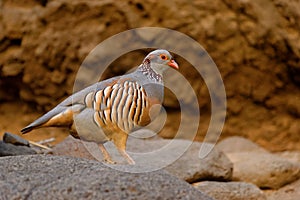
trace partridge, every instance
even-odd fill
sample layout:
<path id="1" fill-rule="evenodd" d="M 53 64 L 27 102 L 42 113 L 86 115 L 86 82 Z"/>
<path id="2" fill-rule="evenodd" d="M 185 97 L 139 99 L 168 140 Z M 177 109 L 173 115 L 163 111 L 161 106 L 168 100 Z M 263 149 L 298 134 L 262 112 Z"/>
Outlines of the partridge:
<path id="1" fill-rule="evenodd" d="M 97 143 L 103 155 L 105 161 L 109 163 L 115 163 L 105 148 L 103 144 L 108 141 L 112 141 L 122 156 L 126 159 L 129 164 L 135 164 L 134 160 L 125 152 L 128 134 L 141 127 L 148 125 L 154 117 L 158 114 L 159 110 L 153 111 L 150 109 L 155 105 L 161 105 L 163 98 L 163 72 L 170 67 L 178 69 L 178 65 L 167 50 L 158 49 L 149 53 L 135 71 L 129 74 L 111 78 L 94 84 L 70 96 L 47 113 L 36 120 L 20 131 L 24 134 L 34 129 L 46 127 L 68 127 L 72 136 L 76 138 Z"/>

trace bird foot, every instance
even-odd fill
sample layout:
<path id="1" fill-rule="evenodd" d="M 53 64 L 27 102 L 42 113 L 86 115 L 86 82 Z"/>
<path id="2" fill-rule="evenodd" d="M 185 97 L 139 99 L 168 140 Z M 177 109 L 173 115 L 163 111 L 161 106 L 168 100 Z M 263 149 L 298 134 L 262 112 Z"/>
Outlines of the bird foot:
<path id="1" fill-rule="evenodd" d="M 135 161 L 133 159 L 129 160 L 127 159 L 128 164 L 133 165 L 135 165 Z"/>
<path id="2" fill-rule="evenodd" d="M 133 165 L 135 165 L 135 161 L 129 156 L 125 150 L 120 150 L 119 148 L 119 151 L 124 158 L 125 158 L 128 163 L 128 164 Z"/>
<path id="3" fill-rule="evenodd" d="M 116 164 L 118 163 L 110 159 L 104 159 L 103 161 L 108 164 Z"/>

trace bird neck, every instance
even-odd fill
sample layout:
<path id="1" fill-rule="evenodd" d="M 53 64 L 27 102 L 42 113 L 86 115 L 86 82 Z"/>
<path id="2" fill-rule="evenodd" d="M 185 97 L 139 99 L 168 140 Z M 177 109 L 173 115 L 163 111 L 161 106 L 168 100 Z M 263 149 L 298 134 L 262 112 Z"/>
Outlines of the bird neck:
<path id="1" fill-rule="evenodd" d="M 157 82 L 162 83 L 163 81 L 163 75 L 159 73 L 158 73 L 154 70 L 152 69 L 151 64 L 149 59 L 145 59 L 143 63 L 138 67 L 138 71 L 140 71 L 151 80 Z"/>

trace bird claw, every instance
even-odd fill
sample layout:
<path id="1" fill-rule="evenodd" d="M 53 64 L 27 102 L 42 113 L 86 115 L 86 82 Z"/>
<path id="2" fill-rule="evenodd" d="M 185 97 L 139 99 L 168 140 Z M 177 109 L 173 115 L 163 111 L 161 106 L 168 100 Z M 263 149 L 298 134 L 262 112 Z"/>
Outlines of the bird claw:
<path id="1" fill-rule="evenodd" d="M 132 160 L 127 160 L 129 165 L 135 165 L 135 161 L 131 159 Z"/>
<path id="2" fill-rule="evenodd" d="M 116 164 L 118 163 L 110 159 L 104 159 L 103 161 L 108 164 Z"/>

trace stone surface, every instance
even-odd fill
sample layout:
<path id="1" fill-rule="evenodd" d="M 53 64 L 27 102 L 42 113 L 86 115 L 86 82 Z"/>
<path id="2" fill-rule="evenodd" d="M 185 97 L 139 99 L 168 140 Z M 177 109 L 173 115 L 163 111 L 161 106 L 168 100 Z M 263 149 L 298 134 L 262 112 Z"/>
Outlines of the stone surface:
<path id="1" fill-rule="evenodd" d="M 216 145 L 216 148 L 224 152 L 233 163 L 234 164 L 233 177 L 234 180 L 244 181 L 253 183 L 263 188 L 278 188 L 295 180 L 300 176 L 300 166 L 299 161 L 300 155 L 298 151 L 290 151 L 280 152 L 272 154 L 263 148 L 249 140 L 245 138 L 237 136 L 233 136 L 225 139 L 220 142 Z"/>
<path id="2" fill-rule="evenodd" d="M 216 145 L 216 148 L 224 152 L 224 153 L 241 152 L 256 152 L 267 153 L 267 150 L 266 150 L 250 140 L 243 137 L 237 136 L 233 136 L 222 140 Z"/>
<path id="3" fill-rule="evenodd" d="M 36 154 L 36 152 L 32 149 L 30 147 L 24 146 L 13 145 L 13 144 L 2 142 L 4 141 L 0 141 L 0 156 L 8 156 L 25 155 Z"/>
<path id="4" fill-rule="evenodd" d="M 199 151 L 202 143 L 194 142 L 193 144 L 189 141 L 177 139 L 172 140 L 166 139 L 155 139 L 151 140 L 133 139 L 129 138 L 127 145 L 127 150 L 136 162 L 138 167 L 149 166 L 149 170 L 156 168 L 164 168 L 172 174 L 180 178 L 189 182 L 194 182 L 200 180 L 230 180 L 232 175 L 232 164 L 225 155 L 225 154 L 217 150 L 213 150 L 206 158 L 202 159 L 199 158 Z M 102 160 L 102 156 L 96 144 L 87 143 L 82 143 L 82 141 L 69 137 L 64 141 L 53 148 L 53 154 L 58 155 L 68 155 L 76 157 Z M 106 143 L 105 145 L 115 161 L 126 164 L 115 148 L 111 143 Z M 145 153 L 139 156 L 133 153 Z M 164 151 L 160 152 L 163 148 L 167 149 Z M 150 156 L 146 153 L 152 153 Z M 182 155 L 179 153 L 183 150 Z M 170 142 L 174 142 L 171 146 Z M 132 167 L 133 171 L 136 167 Z M 173 157 L 175 161 L 172 161 Z"/>
<path id="5" fill-rule="evenodd" d="M 274 154 L 277 155 L 288 160 L 292 162 L 299 163 L 300 163 L 300 151 L 286 151 L 282 152 L 278 152 Z"/>
<path id="6" fill-rule="evenodd" d="M 29 146 L 29 141 L 28 141 L 21 137 L 17 135 L 11 133 L 5 132 L 3 136 L 3 140 L 5 143 L 9 143 L 14 145 Z"/>
<path id="7" fill-rule="evenodd" d="M 96 159 L 87 149 L 82 141 L 74 138 L 72 136 L 68 136 L 68 137 L 58 144 L 53 147 L 51 152 L 50 153 L 54 155 L 59 155 L 70 156 L 80 158 L 84 158 L 92 160 L 96 160 Z"/>
<path id="8" fill-rule="evenodd" d="M 231 180 L 232 176 L 233 165 L 232 164 L 225 154 L 220 151 L 213 149 L 208 155 L 208 156 L 203 159 L 199 159 L 199 152 L 201 145 L 201 143 L 194 142 L 191 147 L 185 152 L 186 153 L 173 163 L 166 168 L 166 170 L 180 178 L 190 183 L 195 182 L 201 180 L 219 180 L 223 181 L 226 180 Z"/>
<path id="9" fill-rule="evenodd" d="M 268 191 L 266 192 L 267 198 L 267 200 L 299 200 L 300 194 L 300 179 L 290 184 L 283 187 L 276 191 Z"/>
<path id="10" fill-rule="evenodd" d="M 194 183 L 193 186 L 203 192 L 207 194 L 217 200 L 266 200 L 266 197 L 262 191 L 256 186 L 254 184 L 242 182 L 221 182 L 207 181 L 203 181 L 205 182 Z"/>
<path id="11" fill-rule="evenodd" d="M 66 157 L 35 155 L 37 156 L 24 156 L 6 157 L 0 158 L 0 189 L 1 197 L 5 199 L 190 199 L 209 200 L 211 198 L 198 191 L 190 185 L 176 178 L 162 170 L 148 173 L 127 173 L 109 168 L 98 162 L 75 158 Z"/>
<path id="12" fill-rule="evenodd" d="M 282 158 L 278 156 L 266 153 L 248 152 L 242 152 L 240 153 L 228 153 L 227 155 L 233 163 L 233 180 L 243 181 L 252 183 L 262 188 L 271 188 L 276 189 L 281 187 L 286 184 L 290 183 L 296 180 L 300 177 L 300 164 L 291 162 L 289 160 Z"/>
<path id="13" fill-rule="evenodd" d="M 113 35 L 137 27 L 164 27 L 181 32 L 193 38 L 208 51 L 216 64 L 223 78 L 227 95 L 227 119 L 221 136 L 240 135 L 247 137 L 272 151 L 300 149 L 299 125 L 300 107 L 299 101 L 300 85 L 300 70 L 299 66 L 300 50 L 299 0 L 215 0 L 189 1 L 173 0 L 171 6 L 168 0 L 155 1 L 151 0 L 137 1 L 112 0 L 100 1 L 76 0 L 72 1 L 68 0 L 51 1 L 43 0 L 29 0 L 25 1 L 5 0 L 0 3 L 0 75 L 0 101 L 22 100 L 33 108 L 25 112 L 47 111 L 73 92 L 73 85 L 78 69 L 88 53 L 101 42 Z M 193 87 L 198 98 L 201 109 L 201 122 L 197 139 L 203 139 L 205 131 L 210 121 L 210 96 L 201 76 L 186 59 L 176 55 L 177 60 L 181 67 L 180 71 Z M 137 65 L 145 55 L 146 50 L 140 50 L 125 55 L 116 60 L 106 71 L 101 78 L 105 78 L 125 73 L 129 68 Z M 168 120 L 162 134 L 171 137 L 175 135 L 178 122 L 175 117 Z M 178 115 L 180 111 L 174 96 L 169 92 L 166 97 L 165 105 Z M 171 38 L 180 52 L 187 52 L 191 48 L 178 40 Z M 133 41 L 152 39 L 168 41 L 164 38 L 153 38 L 148 35 L 137 35 Z M 115 51 L 121 49 L 120 44 L 112 45 L 107 51 Z M 3 118 L 10 126 L 12 121 Z M 87 73 L 86 77 L 90 78 L 92 74 Z M 180 82 L 175 87 L 181 87 Z M 199 64 L 201 70 L 203 65 Z"/>

